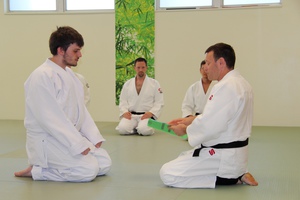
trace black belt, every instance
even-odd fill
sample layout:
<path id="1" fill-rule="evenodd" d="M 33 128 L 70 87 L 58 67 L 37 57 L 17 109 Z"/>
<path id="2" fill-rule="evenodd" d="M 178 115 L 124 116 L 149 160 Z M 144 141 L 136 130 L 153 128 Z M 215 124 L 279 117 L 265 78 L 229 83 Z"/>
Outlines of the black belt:
<path id="1" fill-rule="evenodd" d="M 249 138 L 248 140 L 248 138 L 244 141 L 236 141 L 228 143 L 223 143 L 211 146 L 205 146 L 201 145 L 201 147 L 194 150 L 193 157 L 198 157 L 200 153 L 201 149 L 206 148 L 224 149 L 237 148 L 243 147 L 248 145 Z"/>
<path id="2" fill-rule="evenodd" d="M 137 115 L 142 115 L 146 113 L 144 112 L 138 112 L 132 111 L 129 113 Z"/>
<path id="3" fill-rule="evenodd" d="M 131 114 L 138 115 L 142 115 L 146 113 L 144 112 L 140 112 L 130 111 Z M 154 116 L 153 118 L 152 116 L 151 119 L 155 120 Z"/>

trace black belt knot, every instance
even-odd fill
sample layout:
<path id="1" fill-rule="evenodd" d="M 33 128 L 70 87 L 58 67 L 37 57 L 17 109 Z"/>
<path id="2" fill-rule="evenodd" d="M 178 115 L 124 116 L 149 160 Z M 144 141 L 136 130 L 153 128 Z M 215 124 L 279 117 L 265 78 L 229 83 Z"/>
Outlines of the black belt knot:
<path id="1" fill-rule="evenodd" d="M 204 148 L 208 148 L 223 149 L 238 148 L 243 147 L 248 145 L 249 139 L 248 137 L 245 141 L 236 141 L 228 143 L 221 143 L 216 145 L 210 146 L 205 146 L 201 145 L 201 147 L 194 150 L 193 157 L 198 157 L 200 153 L 200 151 Z"/>

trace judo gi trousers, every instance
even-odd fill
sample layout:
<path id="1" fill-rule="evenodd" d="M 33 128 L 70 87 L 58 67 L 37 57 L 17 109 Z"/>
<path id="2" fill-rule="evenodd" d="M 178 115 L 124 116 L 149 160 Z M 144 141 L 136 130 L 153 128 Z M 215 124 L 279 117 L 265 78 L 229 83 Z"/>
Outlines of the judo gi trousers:
<path id="1" fill-rule="evenodd" d="M 65 181 L 72 182 L 88 182 L 93 180 L 97 176 L 103 175 L 107 173 L 110 169 L 111 165 L 111 160 L 108 154 L 105 149 L 101 148 L 90 147 L 91 151 L 86 155 L 81 154 L 73 156 L 70 154 L 63 151 L 53 144 L 49 143 L 48 142 L 45 153 L 45 158 L 47 161 L 47 167 L 42 167 L 37 165 L 33 165 L 32 171 L 32 178 L 35 180 Z"/>
<path id="2" fill-rule="evenodd" d="M 195 152 L 198 151 L 194 149 L 181 153 L 179 157 L 163 165 L 160 171 L 160 176 L 165 185 L 182 188 L 215 188 L 215 184 L 233 184 L 239 180 L 243 174 L 236 175 L 239 177 L 233 179 L 227 178 L 226 179 L 218 177 L 220 172 L 221 166 L 223 170 L 227 167 L 221 165 L 222 151 L 221 149 L 203 148 L 198 153 L 199 156 L 195 156 Z M 247 151 L 247 147 L 243 147 L 244 150 Z"/>
<path id="3" fill-rule="evenodd" d="M 137 132 L 138 134 L 143 135 L 151 135 L 154 133 L 154 129 L 148 127 L 148 119 L 141 120 L 142 115 L 140 115 L 132 114 L 131 119 L 132 120 L 125 119 L 127 118 L 122 118 L 117 128 L 116 128 L 119 132 L 120 134 L 124 135 L 129 134 L 133 134 Z"/>

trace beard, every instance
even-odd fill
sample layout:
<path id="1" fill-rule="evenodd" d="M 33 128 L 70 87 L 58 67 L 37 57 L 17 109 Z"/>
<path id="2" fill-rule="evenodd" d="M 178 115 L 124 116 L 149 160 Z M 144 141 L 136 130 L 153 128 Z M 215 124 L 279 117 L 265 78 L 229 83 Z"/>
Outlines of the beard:
<path id="1" fill-rule="evenodd" d="M 143 72 L 139 72 L 138 75 L 141 79 L 142 78 L 145 76 L 145 73 Z"/>
<path id="2" fill-rule="evenodd" d="M 77 66 L 77 61 L 72 61 L 72 59 L 70 59 L 70 57 L 66 55 L 63 56 L 64 60 L 63 61 L 66 66 L 70 66 L 75 67 Z"/>
<path id="3" fill-rule="evenodd" d="M 75 67 L 77 66 L 77 62 L 69 62 L 65 60 L 64 62 L 66 66 L 70 66 Z"/>

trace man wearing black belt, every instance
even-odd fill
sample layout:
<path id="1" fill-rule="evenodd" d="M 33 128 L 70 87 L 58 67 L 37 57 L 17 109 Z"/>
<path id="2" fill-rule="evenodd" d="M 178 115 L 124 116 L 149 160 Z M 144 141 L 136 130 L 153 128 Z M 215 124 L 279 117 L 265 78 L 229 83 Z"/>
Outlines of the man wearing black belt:
<path id="1" fill-rule="evenodd" d="M 228 185 L 245 183 L 254 186 L 258 185 L 253 176 L 249 173 L 247 168 L 248 156 L 248 139 L 251 133 L 253 112 L 253 94 L 252 89 L 248 82 L 234 69 L 235 59 L 235 54 L 233 49 L 229 44 L 220 43 L 210 46 L 206 51 L 206 60 L 205 70 L 210 80 L 217 80 L 218 82 L 212 89 L 205 107 L 202 114 L 185 118 L 176 119 L 169 122 L 170 128 L 178 135 L 188 134 L 188 143 L 195 149 L 182 153 L 178 158 L 163 165 L 160 171 L 161 178 L 165 185 L 183 188 L 215 188 L 216 185 Z"/>
<path id="2" fill-rule="evenodd" d="M 140 135 L 151 135 L 155 132 L 152 128 L 147 126 L 149 118 L 156 119 L 160 116 L 164 103 L 162 90 L 158 81 L 147 76 L 146 73 L 148 67 L 146 59 L 142 58 L 137 58 L 134 63 L 134 69 L 136 72 L 136 76 L 128 80 L 123 86 L 120 96 L 120 102 L 119 106 L 120 112 L 120 116 L 121 120 L 116 129 L 120 134 L 125 135 L 138 133 Z"/>

